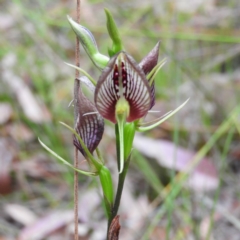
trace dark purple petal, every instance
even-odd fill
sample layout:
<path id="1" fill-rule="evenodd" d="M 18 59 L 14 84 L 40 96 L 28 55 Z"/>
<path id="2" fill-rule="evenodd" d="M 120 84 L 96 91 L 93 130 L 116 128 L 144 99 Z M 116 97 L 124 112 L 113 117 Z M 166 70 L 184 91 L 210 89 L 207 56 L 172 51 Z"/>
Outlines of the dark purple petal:
<path id="1" fill-rule="evenodd" d="M 143 58 L 139 64 L 139 67 L 142 68 L 142 69 L 146 75 L 157 65 L 158 61 L 159 52 L 160 42 L 158 42 L 152 50 Z"/>
<path id="2" fill-rule="evenodd" d="M 79 92 L 79 110 L 75 125 L 75 129 L 76 131 L 80 136 L 87 147 L 91 153 L 95 150 L 99 143 L 102 138 L 103 133 L 104 129 L 104 121 L 102 117 L 97 111 L 96 107 L 84 96 L 81 90 Z M 85 154 L 81 145 L 77 138 L 74 135 L 73 142 L 74 144 L 83 155 L 85 156 Z"/>
<path id="3" fill-rule="evenodd" d="M 151 72 L 153 68 L 157 65 L 158 61 L 159 52 L 160 42 L 158 42 L 155 46 L 142 60 L 139 64 L 140 68 L 142 68 L 142 69 L 146 75 Z M 151 104 L 150 109 L 154 106 L 155 102 L 155 85 L 154 80 L 151 86 Z"/>
<path id="4" fill-rule="evenodd" d="M 124 52 L 120 52 L 111 58 L 107 66 L 103 71 L 98 81 L 95 92 L 95 101 L 96 107 L 101 115 L 105 118 L 116 124 L 115 107 L 117 102 L 120 97 L 124 98 L 128 101 L 130 108 L 130 113 L 126 121 L 131 122 L 144 116 L 145 116 L 150 107 L 151 101 L 151 92 L 149 84 L 143 71 L 138 65 L 133 58 Z"/>

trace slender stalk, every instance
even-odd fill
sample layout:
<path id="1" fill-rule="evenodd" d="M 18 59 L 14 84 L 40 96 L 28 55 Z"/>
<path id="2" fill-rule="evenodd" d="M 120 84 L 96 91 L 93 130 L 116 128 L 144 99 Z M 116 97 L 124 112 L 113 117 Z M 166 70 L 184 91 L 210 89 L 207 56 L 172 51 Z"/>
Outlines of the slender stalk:
<path id="1" fill-rule="evenodd" d="M 74 239 L 77 240 L 78 240 L 78 172 L 76 171 L 74 171 Z M 76 80 L 79 76 L 79 72 L 77 69 L 75 72 L 74 91 L 74 126 L 77 118 L 78 105 L 79 107 L 78 97 L 80 86 L 80 81 Z M 75 58 L 75 63 L 77 67 L 80 67 L 80 48 L 78 39 L 76 38 Z M 80 22 L 80 0 L 77 0 L 76 8 L 77 22 Z M 77 168 L 78 168 L 78 150 L 75 146 L 74 157 L 74 167 Z"/>
<path id="2" fill-rule="evenodd" d="M 108 227 L 109 227 L 112 221 L 115 217 L 117 215 L 121 199 L 123 188 L 125 180 L 126 175 L 128 170 L 129 162 L 131 161 L 127 160 L 129 161 L 125 162 L 124 168 L 122 172 L 122 173 L 119 174 L 118 183 L 117 191 L 115 200 L 114 205 L 112 209 L 111 217 L 109 219 Z"/>
<path id="3" fill-rule="evenodd" d="M 120 204 L 122 194 L 125 178 L 127 173 L 130 160 L 130 155 L 128 159 L 125 163 L 124 166 L 123 171 L 119 174 L 118 181 L 117 191 L 113 207 L 111 211 L 111 215 L 108 220 L 108 224 L 107 237 L 109 233 L 110 224 L 111 226 L 112 221 L 115 217 L 117 215 Z M 120 169 L 120 142 L 119 129 L 117 124 L 115 125 L 116 141 L 116 147 L 117 155 L 118 169 Z"/>

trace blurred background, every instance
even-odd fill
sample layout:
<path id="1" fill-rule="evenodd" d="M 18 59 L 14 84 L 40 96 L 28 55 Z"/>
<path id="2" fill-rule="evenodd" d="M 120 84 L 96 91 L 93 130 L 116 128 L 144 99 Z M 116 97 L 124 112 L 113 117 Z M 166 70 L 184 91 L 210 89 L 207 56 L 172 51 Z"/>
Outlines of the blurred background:
<path id="1" fill-rule="evenodd" d="M 120 211 L 121 227 L 120 239 L 133 240 L 144 239 L 149 240 L 209 240 L 240 240 L 240 148 L 239 135 L 240 61 L 240 3 L 236 0 L 178 0 L 119 1 L 81 0 L 81 24 L 91 30 L 95 37 L 100 51 L 105 55 L 111 42 L 107 34 L 104 8 L 108 8 L 112 13 L 118 25 L 126 51 L 139 61 L 161 40 L 159 60 L 167 58 L 167 62 L 156 77 L 156 104 L 154 109 L 161 112 L 149 113 L 147 119 L 152 120 L 174 109 L 190 97 L 188 104 L 169 120 L 149 133 L 137 135 L 134 144 L 135 149 L 126 182 Z M 66 0 L 58 1 L 13 0 L 0 2 L 0 240 L 10 240 L 73 239 L 73 171 L 60 163 L 43 149 L 38 142 L 38 137 L 62 157 L 73 163 L 73 154 L 72 135 L 58 121 L 73 125 L 73 108 L 68 106 L 73 97 L 74 70 L 63 62 L 74 64 L 75 36 L 66 19 L 67 14 L 75 19 L 75 1 Z M 98 180 L 79 175 L 79 239 L 105 240 L 106 223 Z M 117 183 L 116 155 L 115 151 L 113 125 L 106 123 L 105 133 L 99 147 L 109 168 L 113 173 L 114 182 Z M 93 65 L 82 49 L 81 51 L 81 67 L 97 79 L 101 73 Z M 84 89 L 91 98 L 91 93 Z M 186 175 L 187 168 L 190 174 Z"/>

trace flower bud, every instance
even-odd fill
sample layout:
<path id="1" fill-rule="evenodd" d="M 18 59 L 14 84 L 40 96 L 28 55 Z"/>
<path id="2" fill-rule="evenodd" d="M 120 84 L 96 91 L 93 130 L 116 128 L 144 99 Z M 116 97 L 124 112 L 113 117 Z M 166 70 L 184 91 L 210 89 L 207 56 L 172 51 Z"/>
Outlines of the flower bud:
<path id="1" fill-rule="evenodd" d="M 86 28 L 82 26 L 74 21 L 68 15 L 68 20 L 71 26 L 78 38 L 86 52 L 92 61 L 99 69 L 104 69 L 107 64 L 109 60 L 110 59 L 106 56 L 100 53 L 99 53 L 96 42 L 91 32 Z"/>
<path id="2" fill-rule="evenodd" d="M 75 126 L 75 129 L 83 141 L 90 153 L 91 153 L 95 150 L 102 138 L 103 133 L 104 129 L 104 121 L 102 117 L 97 111 L 95 107 L 84 95 L 80 89 L 78 96 L 78 101 L 76 104 L 78 108 L 78 113 Z M 74 144 L 83 155 L 87 158 L 87 155 L 78 139 L 74 135 L 73 142 Z"/>
<path id="3" fill-rule="evenodd" d="M 113 44 L 112 45 L 112 49 L 109 49 L 109 55 L 112 56 L 124 49 L 123 48 L 119 32 L 116 24 L 109 10 L 107 9 L 105 9 L 105 13 L 107 18 L 107 27 L 109 35 L 112 40 Z"/>

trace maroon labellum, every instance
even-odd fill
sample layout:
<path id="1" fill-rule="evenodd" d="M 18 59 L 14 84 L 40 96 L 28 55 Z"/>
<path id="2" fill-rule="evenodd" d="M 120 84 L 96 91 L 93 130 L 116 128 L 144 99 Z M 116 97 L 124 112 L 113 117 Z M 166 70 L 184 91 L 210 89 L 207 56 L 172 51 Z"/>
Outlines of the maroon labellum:
<path id="1" fill-rule="evenodd" d="M 87 99 L 84 95 L 80 89 L 79 93 L 78 104 L 78 113 L 75 125 L 75 129 L 77 133 L 78 133 L 88 149 L 91 153 L 95 150 L 102 138 L 103 133 L 104 129 L 104 121 L 102 117 L 97 111 L 96 107 L 92 104 L 90 100 Z M 82 154 L 86 157 L 86 155 L 80 143 L 76 137 L 74 135 L 73 142 L 74 144 Z"/>
<path id="2" fill-rule="evenodd" d="M 103 71 L 97 83 L 95 93 L 95 103 L 96 107 L 101 115 L 105 118 L 115 123 L 117 122 L 116 117 L 115 108 L 117 103 L 120 98 L 125 99 L 128 104 L 130 109 L 125 121 L 130 122 L 141 118 L 146 115 L 151 106 L 151 88 L 144 72 L 138 65 L 135 61 L 131 56 L 124 52 L 120 52 L 112 57 L 107 66 Z"/>

